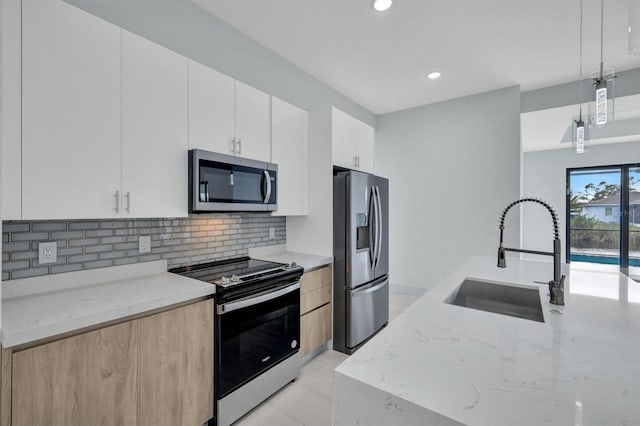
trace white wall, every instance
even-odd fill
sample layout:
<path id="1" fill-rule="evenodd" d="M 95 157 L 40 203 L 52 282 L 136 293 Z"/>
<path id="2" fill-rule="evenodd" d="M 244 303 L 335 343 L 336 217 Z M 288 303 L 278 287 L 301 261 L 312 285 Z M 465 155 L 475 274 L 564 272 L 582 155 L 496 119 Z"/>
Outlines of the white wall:
<path id="1" fill-rule="evenodd" d="M 565 258 L 566 226 L 566 172 L 567 168 L 614 165 L 640 162 L 640 142 L 631 142 L 616 144 L 596 145 L 592 146 L 589 152 L 579 155 L 569 149 L 528 152 L 523 154 L 523 194 L 544 199 L 554 207 L 559 215 L 561 232 L 560 237 L 563 242 L 563 261 Z M 547 214 L 539 211 L 525 209 L 523 215 L 523 246 L 530 249 L 548 250 L 552 248 L 551 222 Z"/>
<path id="2" fill-rule="evenodd" d="M 519 198 L 520 190 L 520 87 L 509 88 L 378 116 L 376 137 L 376 174 L 390 178 L 390 273 L 392 285 L 432 288 L 468 257 L 474 255 L 496 256 L 499 238 L 498 229 L 499 215 L 507 204 Z M 506 244 L 517 247 L 519 240 L 519 213 L 516 207 L 509 215 L 507 225 Z"/>

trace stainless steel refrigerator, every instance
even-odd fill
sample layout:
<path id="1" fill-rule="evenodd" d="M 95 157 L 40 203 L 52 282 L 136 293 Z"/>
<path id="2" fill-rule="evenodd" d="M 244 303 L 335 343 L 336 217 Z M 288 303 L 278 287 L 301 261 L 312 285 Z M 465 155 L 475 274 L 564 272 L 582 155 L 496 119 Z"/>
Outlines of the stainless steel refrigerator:
<path id="1" fill-rule="evenodd" d="M 333 346 L 335 350 L 350 354 L 387 324 L 389 308 L 388 244 L 388 198 L 389 191 L 387 179 L 369 174 L 355 171 L 335 171 L 334 176 L 334 320 Z"/>

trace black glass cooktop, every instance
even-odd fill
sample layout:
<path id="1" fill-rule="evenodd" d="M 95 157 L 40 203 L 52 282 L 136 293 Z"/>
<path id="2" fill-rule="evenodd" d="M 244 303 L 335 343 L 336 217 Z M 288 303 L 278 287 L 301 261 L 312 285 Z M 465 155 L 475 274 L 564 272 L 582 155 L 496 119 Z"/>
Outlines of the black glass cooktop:
<path id="1" fill-rule="evenodd" d="M 222 261 L 205 263 L 172 269 L 168 271 L 185 276 L 225 287 L 244 283 L 292 269 L 289 265 L 285 264 L 252 259 L 248 257 L 232 259 Z"/>

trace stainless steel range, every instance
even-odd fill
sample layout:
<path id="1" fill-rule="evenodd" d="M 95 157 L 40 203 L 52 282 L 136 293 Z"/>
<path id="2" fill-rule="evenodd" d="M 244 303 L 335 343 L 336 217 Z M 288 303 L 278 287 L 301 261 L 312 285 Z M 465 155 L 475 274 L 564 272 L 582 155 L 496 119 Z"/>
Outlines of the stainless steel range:
<path id="1" fill-rule="evenodd" d="M 216 285 L 215 334 L 214 362 L 216 417 L 217 425 L 224 426 L 230 425 L 282 387 L 297 377 L 300 369 L 299 345 L 300 337 L 300 278 L 304 269 L 294 264 L 290 265 L 245 258 L 240 258 L 173 269 L 169 271 Z"/>

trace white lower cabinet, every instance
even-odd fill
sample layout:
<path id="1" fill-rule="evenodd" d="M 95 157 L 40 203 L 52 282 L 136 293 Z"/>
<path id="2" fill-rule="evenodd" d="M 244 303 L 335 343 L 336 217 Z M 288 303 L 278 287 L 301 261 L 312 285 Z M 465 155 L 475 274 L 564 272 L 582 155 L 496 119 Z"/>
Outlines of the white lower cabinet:
<path id="1" fill-rule="evenodd" d="M 278 210 L 272 214 L 280 216 L 304 215 L 308 214 L 308 112 L 275 97 L 272 97 L 272 161 L 278 165 L 278 192 L 277 196 Z"/>
<path id="2" fill-rule="evenodd" d="M 121 29 L 111 24 L 59 0 L 22 0 L 22 219 L 96 218 L 117 217 L 115 192 L 121 190 Z"/>
<path id="3" fill-rule="evenodd" d="M 188 213 L 187 188 L 188 117 L 187 82 L 187 59 L 165 48 L 127 31 L 123 30 L 122 97 L 122 144 L 123 156 L 122 210 L 123 216 L 142 217 L 186 217 Z"/>

